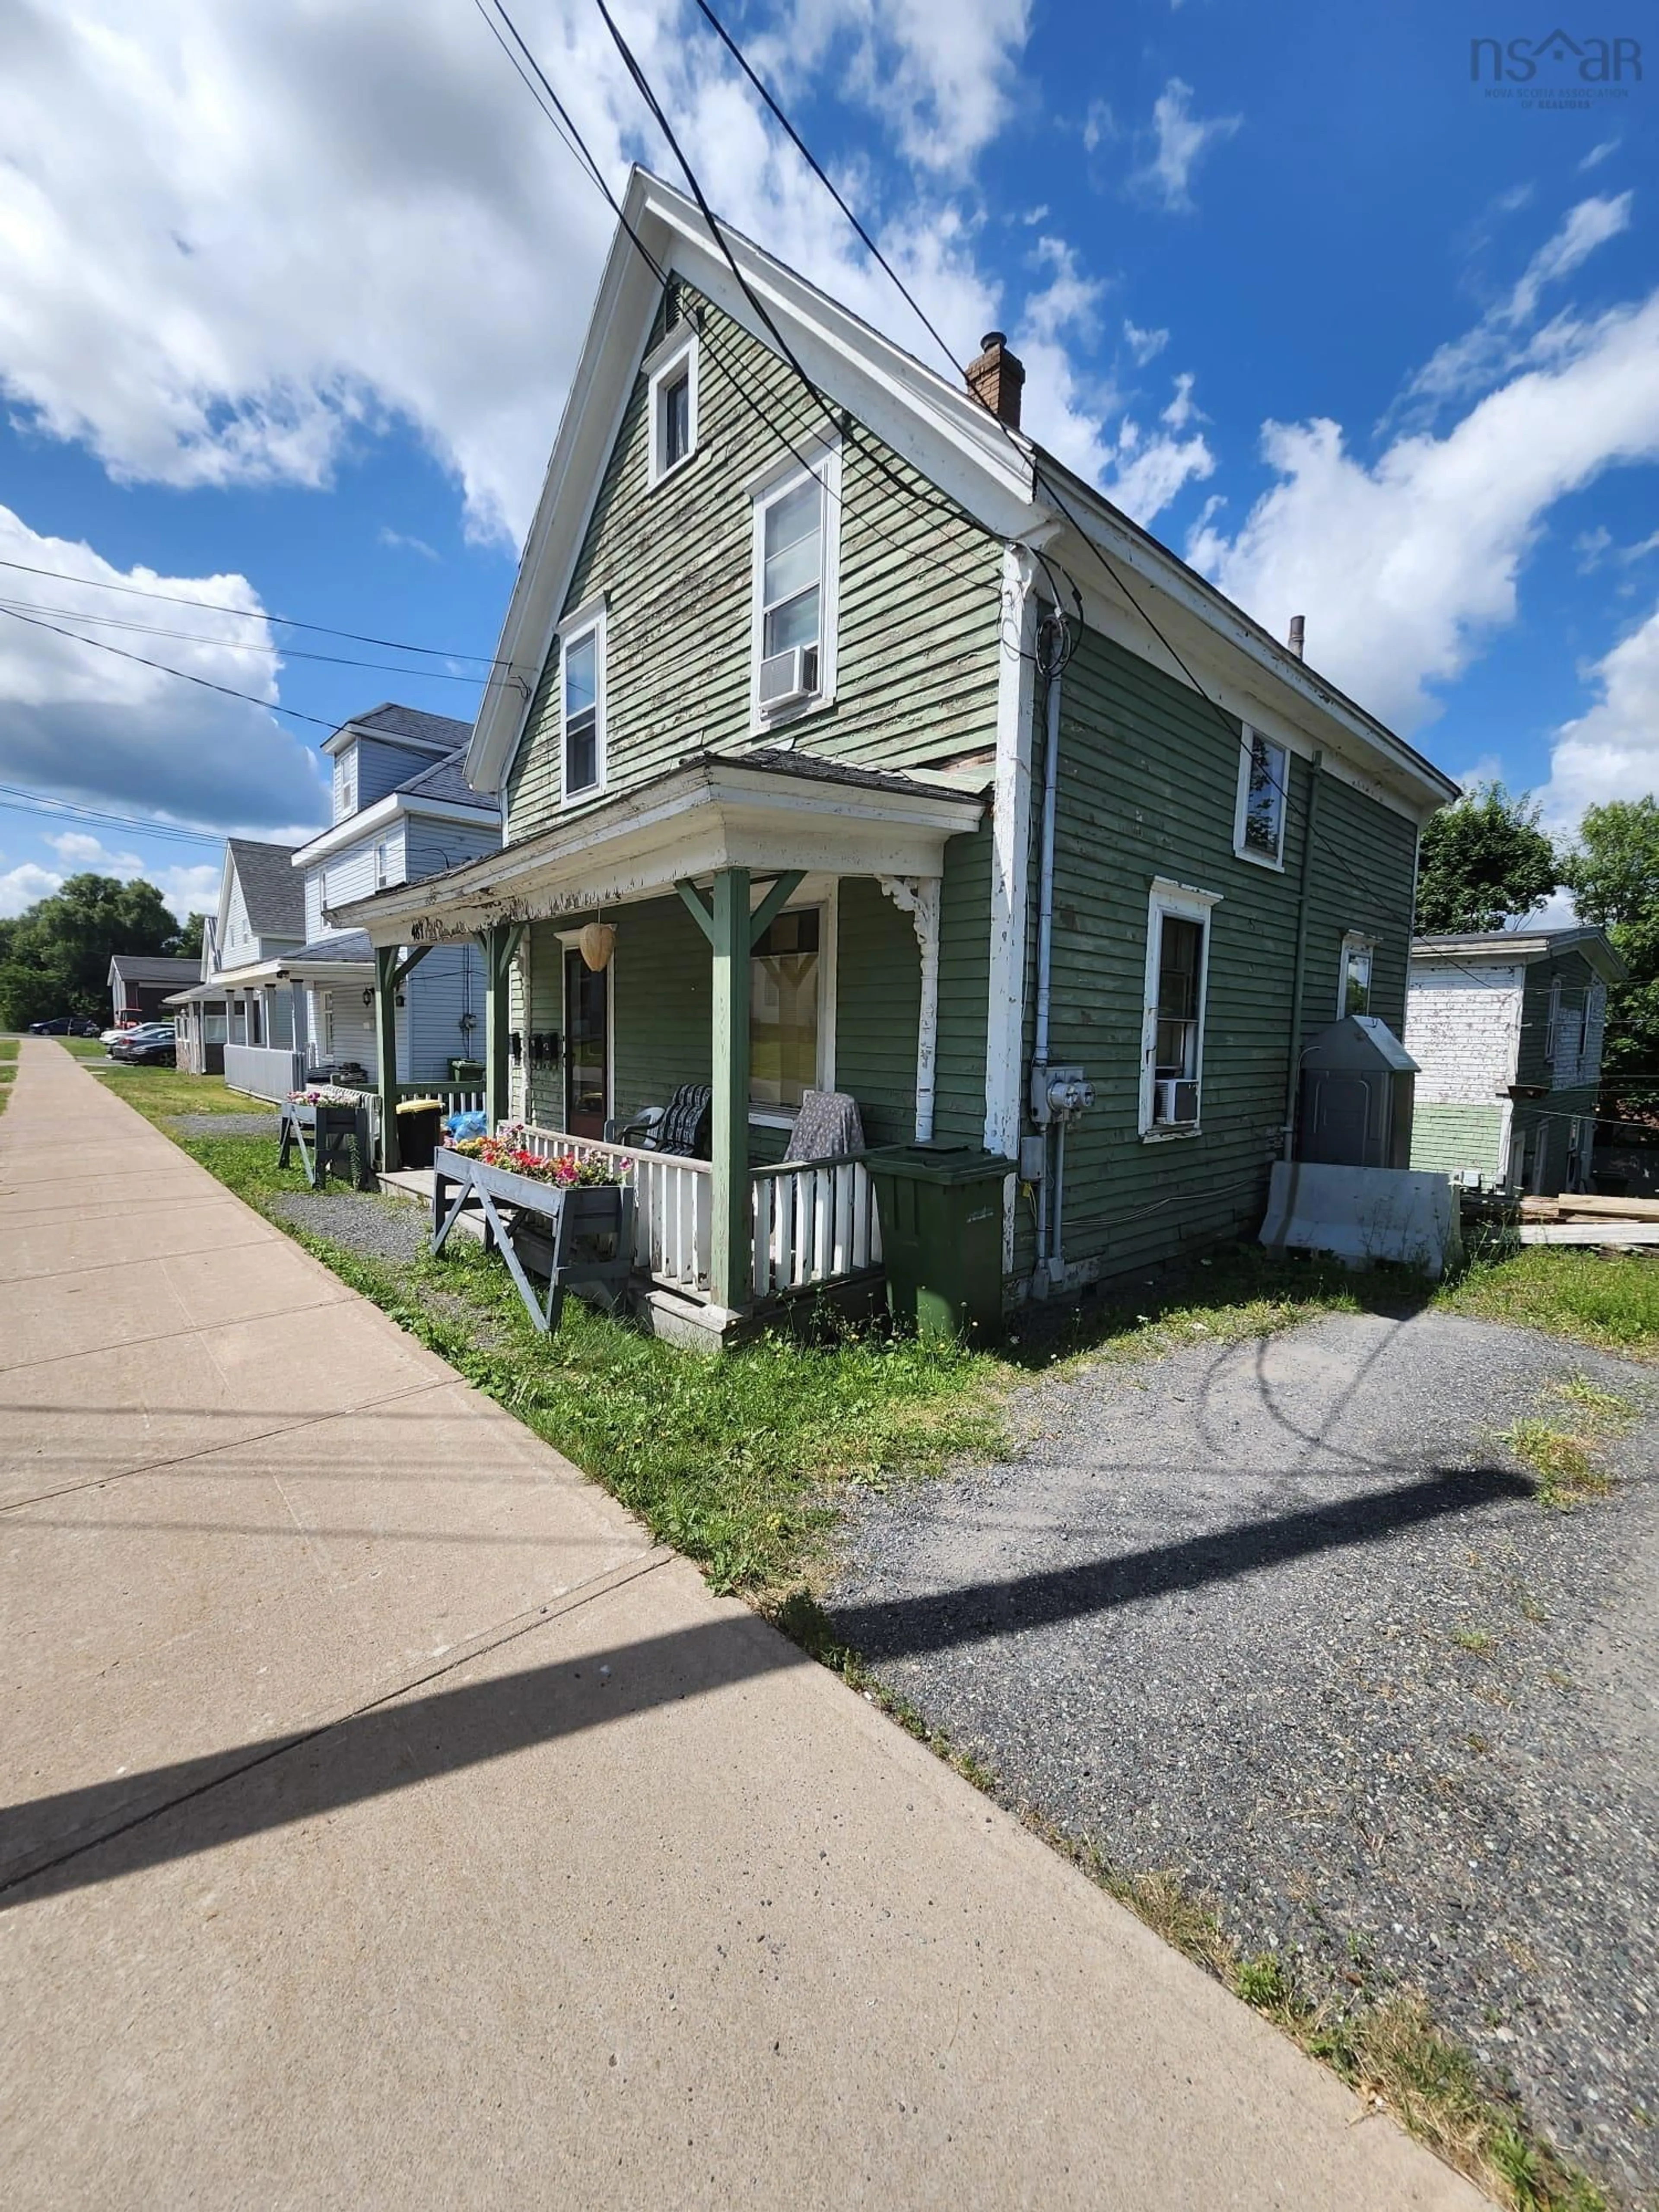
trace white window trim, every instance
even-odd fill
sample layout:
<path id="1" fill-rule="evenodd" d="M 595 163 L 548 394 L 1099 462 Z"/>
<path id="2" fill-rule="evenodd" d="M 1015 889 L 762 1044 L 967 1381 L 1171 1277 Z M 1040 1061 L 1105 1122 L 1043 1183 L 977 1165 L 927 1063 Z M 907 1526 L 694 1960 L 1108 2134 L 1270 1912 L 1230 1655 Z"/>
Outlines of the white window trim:
<path id="1" fill-rule="evenodd" d="M 1201 1133 L 1204 1107 L 1204 1061 L 1207 1007 L 1207 973 L 1212 945 L 1213 910 L 1224 896 L 1164 878 L 1154 878 L 1149 894 L 1138 1133 L 1144 1143 L 1188 1139 Z M 1162 922 L 1165 915 L 1203 924 L 1203 947 L 1198 990 L 1198 1039 L 1194 1079 L 1199 1086 L 1199 1120 L 1192 1124 L 1155 1125 L 1152 1114 L 1158 1018 Z"/>
<path id="2" fill-rule="evenodd" d="M 806 466 L 793 456 L 749 483 L 753 509 L 751 563 L 751 634 L 750 708 L 750 736 L 759 737 L 785 727 L 834 703 L 836 687 L 842 461 L 840 440 L 823 440 L 815 450 L 803 447 Z M 818 690 L 811 698 L 771 714 L 762 713 L 759 698 L 760 667 L 763 653 L 764 620 L 763 604 L 764 523 L 767 508 L 776 500 L 799 486 L 809 474 L 817 477 L 824 490 L 821 551 Z"/>
<path id="3" fill-rule="evenodd" d="M 1233 845 L 1236 856 L 1260 866 L 1282 873 L 1288 823 L 1291 778 L 1289 748 L 1261 728 L 1246 724 L 1242 726 Z M 1252 766 L 1252 739 L 1258 738 L 1279 756 L 1278 779 L 1282 788 L 1276 852 L 1271 856 L 1249 846 L 1245 836 L 1250 773 Z"/>
<path id="4" fill-rule="evenodd" d="M 1338 1019 L 1346 1018 L 1349 958 L 1354 951 L 1364 951 L 1371 957 L 1371 990 L 1375 986 L 1375 963 L 1377 940 L 1364 932 L 1351 931 L 1345 933 L 1341 942 L 1336 1012 Z"/>
<path id="5" fill-rule="evenodd" d="M 606 633 L 607 602 L 602 594 L 574 612 L 559 625 L 556 634 L 559 646 L 558 693 L 559 802 L 562 806 L 587 802 L 604 795 L 607 781 L 608 661 Z M 566 724 L 566 659 L 568 649 L 591 633 L 596 641 L 595 732 L 595 781 L 573 793 L 567 788 L 568 737 Z"/>
<path id="6" fill-rule="evenodd" d="M 678 326 L 647 357 L 644 365 L 647 377 L 647 490 L 652 489 L 690 464 L 698 449 L 700 349 L 696 327 L 689 324 Z M 688 434 L 686 453 L 671 466 L 665 463 L 662 398 L 666 386 L 675 380 L 681 367 L 686 365 L 688 381 Z"/>
<path id="7" fill-rule="evenodd" d="M 817 909 L 820 915 L 817 1065 L 816 1088 L 828 1091 L 836 1089 L 836 1018 L 839 885 L 836 878 L 816 881 L 809 878 L 787 902 L 780 913 Z M 751 1101 L 747 1117 L 750 1127 L 793 1130 L 799 1109 L 756 1105 Z M 751 891 L 751 907 L 759 905 L 769 886 L 761 884 Z"/>

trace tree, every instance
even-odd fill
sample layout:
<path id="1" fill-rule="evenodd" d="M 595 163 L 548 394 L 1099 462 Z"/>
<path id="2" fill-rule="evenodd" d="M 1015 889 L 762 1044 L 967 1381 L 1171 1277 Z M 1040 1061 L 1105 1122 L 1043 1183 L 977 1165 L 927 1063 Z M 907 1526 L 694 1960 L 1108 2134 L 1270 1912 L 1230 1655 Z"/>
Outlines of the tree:
<path id="1" fill-rule="evenodd" d="M 1619 800 L 1588 809 L 1581 824 L 1578 848 L 1564 854 L 1560 872 L 1581 918 L 1602 927 L 1630 969 L 1629 980 L 1609 991 L 1601 1110 L 1611 1115 L 1638 1115 L 1650 1120 L 1659 1109 L 1659 799 L 1650 794 L 1637 800 Z"/>
<path id="2" fill-rule="evenodd" d="M 1540 808 L 1526 793 L 1511 797 L 1499 782 L 1481 783 L 1432 817 L 1423 832 L 1417 895 L 1416 925 L 1419 932 L 1431 934 L 1493 930 L 1529 912 L 1555 890 L 1560 872 L 1552 841 L 1537 827 Z"/>
<path id="3" fill-rule="evenodd" d="M 192 911 L 187 917 L 183 927 L 173 939 L 170 940 L 165 950 L 176 957 L 199 958 L 202 953 L 205 920 L 204 914 Z"/>
<path id="4" fill-rule="evenodd" d="M 179 934 L 179 925 L 154 885 L 142 880 L 128 882 L 85 872 L 68 878 L 58 893 L 39 902 L 8 925 L 0 951 L 0 1027 L 23 1028 L 33 1021 L 66 1013 L 106 1016 L 110 1009 L 108 972 L 111 957 L 119 951 L 140 956 L 159 954 Z"/>

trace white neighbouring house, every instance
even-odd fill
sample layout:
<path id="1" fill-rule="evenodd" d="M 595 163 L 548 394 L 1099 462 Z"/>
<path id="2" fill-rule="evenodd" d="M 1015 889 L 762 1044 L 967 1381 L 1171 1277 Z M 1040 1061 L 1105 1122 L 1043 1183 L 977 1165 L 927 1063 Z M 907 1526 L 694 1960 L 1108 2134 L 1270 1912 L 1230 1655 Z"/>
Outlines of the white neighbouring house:
<path id="1" fill-rule="evenodd" d="M 1608 987 L 1626 976 L 1626 966 L 1599 927 L 1574 924 L 1419 938 L 1413 945 L 1404 1044 L 1418 1065 L 1411 1163 L 1413 1169 L 1447 1173 L 1455 1182 L 1550 1195 L 1589 1188 Z"/>
<path id="2" fill-rule="evenodd" d="M 307 1074 L 327 1072 L 349 1080 L 380 1081 L 374 1005 L 375 957 L 366 933 L 334 927 L 331 911 L 347 902 L 416 881 L 481 857 L 501 845 L 501 806 L 467 784 L 460 757 L 471 736 L 471 724 L 388 702 L 343 724 L 321 748 L 331 764 L 332 818 L 328 828 L 289 856 L 301 896 L 302 942 L 281 964 L 292 994 L 294 1031 Z M 397 995 L 395 1084 L 425 1085 L 446 1080 L 452 1060 L 474 1061 L 482 1053 L 484 1017 L 483 964 L 477 947 L 468 941 L 434 951 L 413 969 Z"/>
<path id="3" fill-rule="evenodd" d="M 303 904 L 292 867 L 292 847 L 234 837 L 227 841 L 216 908 L 204 918 L 199 981 L 167 1000 L 179 1035 L 179 1066 L 195 1074 L 223 1073 L 232 1087 L 264 1097 L 285 1095 L 295 1055 L 290 998 L 281 984 L 281 963 L 304 939 Z M 281 1079 L 281 1091 L 267 1087 Z"/>

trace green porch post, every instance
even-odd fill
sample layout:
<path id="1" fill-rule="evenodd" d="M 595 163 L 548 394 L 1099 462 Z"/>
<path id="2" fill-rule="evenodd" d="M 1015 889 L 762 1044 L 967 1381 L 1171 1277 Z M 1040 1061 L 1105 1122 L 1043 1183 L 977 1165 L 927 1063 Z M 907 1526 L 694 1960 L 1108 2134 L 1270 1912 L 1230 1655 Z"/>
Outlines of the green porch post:
<path id="1" fill-rule="evenodd" d="M 712 908 L 713 999 L 712 1068 L 713 1092 L 710 1285 L 713 1300 L 731 1310 L 748 1305 L 752 1291 L 752 1236 L 748 1150 L 748 1114 L 750 1080 L 750 878 L 746 867 L 720 869 L 714 876 Z"/>
<path id="2" fill-rule="evenodd" d="M 486 1073 L 486 1109 L 491 1131 L 508 1115 L 509 1072 L 510 981 L 511 966 L 524 933 L 524 923 L 496 924 L 477 933 L 486 969 L 485 1067 Z"/>
<path id="3" fill-rule="evenodd" d="M 396 995 L 398 979 L 399 946 L 375 946 L 375 1023 L 381 1140 L 381 1171 L 392 1172 L 400 1166 L 396 1115 L 398 1089 L 396 1039 Z"/>

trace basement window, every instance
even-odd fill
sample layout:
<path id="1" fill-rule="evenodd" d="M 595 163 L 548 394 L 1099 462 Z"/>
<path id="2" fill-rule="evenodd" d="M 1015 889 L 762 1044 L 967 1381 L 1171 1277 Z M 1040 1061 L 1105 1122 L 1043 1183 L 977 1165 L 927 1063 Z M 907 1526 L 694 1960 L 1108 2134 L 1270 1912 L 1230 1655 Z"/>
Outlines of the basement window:
<path id="1" fill-rule="evenodd" d="M 1154 882 L 1150 898 L 1139 1131 L 1145 1139 L 1197 1134 L 1200 1118 L 1207 969 L 1212 909 L 1219 896 L 1161 879 Z"/>
<path id="2" fill-rule="evenodd" d="M 1275 868 L 1282 867 L 1288 784 L 1288 754 L 1286 749 L 1246 726 L 1243 732 L 1234 845 L 1238 856 Z"/>

